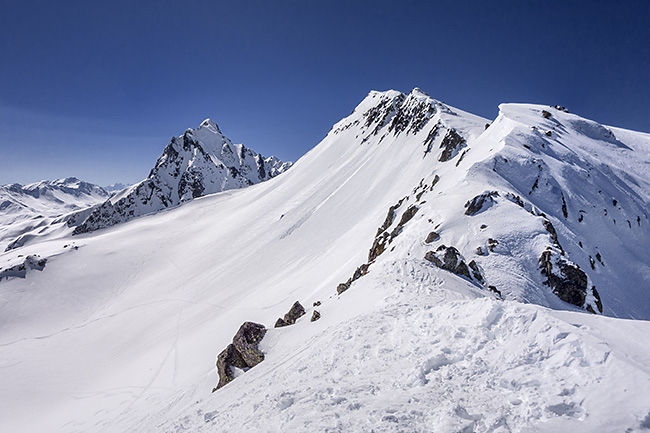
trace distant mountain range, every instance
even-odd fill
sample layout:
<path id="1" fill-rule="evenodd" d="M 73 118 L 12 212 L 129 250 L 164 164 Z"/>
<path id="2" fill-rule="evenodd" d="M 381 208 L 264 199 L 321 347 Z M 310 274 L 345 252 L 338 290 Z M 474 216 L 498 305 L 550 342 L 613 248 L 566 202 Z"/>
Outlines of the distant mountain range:
<path id="1" fill-rule="evenodd" d="M 292 162 L 283 162 L 274 156 L 264 157 L 241 144 L 234 145 L 210 119 L 205 119 L 197 129 L 189 129 L 181 136 L 172 138 L 146 179 L 134 185 L 113 184 L 106 189 L 72 178 L 49 182 L 45 181 L 23 187 L 19 185 L 4 186 L 0 193 L 4 197 L 0 209 L 6 209 L 0 216 L 0 248 L 5 242 L 7 249 L 17 248 L 37 238 L 41 240 L 73 233 L 78 234 L 106 227 L 186 202 L 204 195 L 226 190 L 246 187 L 274 177 L 291 167 Z M 20 225 L 16 225 L 17 220 L 26 221 L 44 217 L 56 217 Z"/>
<path id="2" fill-rule="evenodd" d="M 43 181 L 27 185 L 13 184 L 0 186 L 0 250 L 4 250 L 9 242 L 28 233 L 37 233 L 45 228 L 60 216 L 84 210 L 91 206 L 104 202 L 111 195 L 105 189 L 73 177 L 51 181 Z"/>
<path id="3" fill-rule="evenodd" d="M 115 192 L 120 191 L 132 185 L 130 184 L 119 183 L 115 183 L 107 186 L 104 186 L 103 189 L 111 193 Z"/>

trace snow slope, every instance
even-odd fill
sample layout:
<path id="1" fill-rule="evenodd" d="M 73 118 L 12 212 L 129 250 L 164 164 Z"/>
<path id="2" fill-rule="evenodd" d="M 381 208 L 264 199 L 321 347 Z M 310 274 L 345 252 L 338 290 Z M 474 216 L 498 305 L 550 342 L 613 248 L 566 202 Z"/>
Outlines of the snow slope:
<path id="1" fill-rule="evenodd" d="M 497 119 L 485 130 L 486 120 L 447 106 L 416 89 L 408 95 L 397 92 L 371 92 L 350 116 L 335 125 L 326 138 L 283 175 L 247 188 L 201 197 L 168 212 L 153 214 L 97 232 L 34 243 L 0 255 L 0 264 L 15 265 L 27 254 L 48 258 L 44 269 L 0 281 L 1 425 L 6 431 L 395 431 L 418 432 L 642 431 L 650 427 L 650 358 L 646 350 L 650 310 L 648 261 L 643 252 L 648 240 L 648 135 L 608 128 L 559 110 L 531 105 L 503 105 Z M 261 345 L 267 359 L 213 394 L 215 358 L 246 319 L 270 326 L 298 299 L 309 312 L 293 326 L 269 330 Z M 540 257 L 547 257 L 560 288 L 571 286 L 560 270 L 568 268 L 588 282 L 578 306 L 561 301 L 540 268 Z M 430 254 L 450 251 L 453 246 L 465 264 L 474 261 L 477 271 L 463 277 L 435 265 Z M 336 291 L 365 263 L 368 273 L 351 282 L 339 296 Z M 599 310 L 592 287 L 596 285 L 605 315 L 588 313 L 585 309 Z M 308 321 L 314 307 L 323 315 L 318 322 Z M 480 207 L 471 199 L 488 192 Z"/>
<path id="2" fill-rule="evenodd" d="M 23 233 L 46 226 L 56 217 L 90 207 L 106 200 L 110 194 L 101 187 L 71 177 L 52 181 L 43 181 L 23 186 L 19 184 L 15 184 L 0 186 L 0 250 L 4 251 L 8 243 Z"/>

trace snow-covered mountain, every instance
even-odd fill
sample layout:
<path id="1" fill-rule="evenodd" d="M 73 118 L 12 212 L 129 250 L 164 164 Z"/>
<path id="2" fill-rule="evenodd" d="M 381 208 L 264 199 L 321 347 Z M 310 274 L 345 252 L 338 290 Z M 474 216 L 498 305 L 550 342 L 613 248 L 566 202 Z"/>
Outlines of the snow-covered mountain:
<path id="1" fill-rule="evenodd" d="M 7 431 L 210 431 L 543 432 L 644 431 L 650 428 L 650 358 L 647 347 L 650 324 L 650 264 L 645 250 L 650 243 L 650 135 L 605 126 L 554 107 L 505 103 L 493 122 L 446 105 L 415 89 L 409 95 L 394 91 L 370 93 L 350 115 L 333 126 L 327 137 L 282 176 L 243 189 L 229 190 L 97 232 L 31 243 L 0 255 L 0 267 L 13 270 L 0 280 L 0 345 L 2 349 L 0 424 Z M 259 345 L 264 360 L 253 368 L 233 368 L 234 381 L 211 393 L 218 381 L 213 364 L 245 320 L 269 327 Z M 272 327 L 299 300 L 307 312 L 290 326 Z"/>
<path id="2" fill-rule="evenodd" d="M 103 187 L 103 189 L 110 193 L 112 193 L 120 191 L 132 185 L 128 184 L 120 183 L 114 183 L 110 185 L 108 185 Z"/>
<path id="3" fill-rule="evenodd" d="M 14 239 L 6 248 L 15 249 L 37 239 L 41 240 L 69 234 L 80 234 L 107 227 L 150 213 L 156 212 L 188 201 L 201 196 L 230 189 L 246 187 L 274 177 L 291 167 L 292 162 L 283 162 L 273 156 L 266 158 L 241 144 L 234 145 L 210 119 L 205 119 L 197 129 L 189 129 L 181 136 L 172 138 L 146 179 L 136 184 L 119 190 L 92 209 L 86 209 L 49 222 L 48 226 L 39 225 L 37 232 L 25 231 L 15 234 Z"/>
<path id="4" fill-rule="evenodd" d="M 188 129 L 181 137 L 173 137 L 147 178 L 139 183 L 123 191 L 96 208 L 81 224 L 75 227 L 74 233 L 79 234 L 110 226 L 149 213 L 161 210 L 201 196 L 230 189 L 241 188 L 272 178 L 288 169 L 293 163 L 281 161 L 274 156 L 266 158 L 241 144 L 235 145 L 223 135 L 216 124 L 207 118 L 197 129 Z"/>
<path id="5" fill-rule="evenodd" d="M 105 201 L 110 195 L 107 191 L 100 187 L 73 177 L 51 181 L 43 181 L 27 185 L 13 184 L 0 186 L 0 250 L 4 250 L 8 243 L 23 233 L 42 228 L 52 222 L 53 219 L 62 215 L 81 210 Z"/>

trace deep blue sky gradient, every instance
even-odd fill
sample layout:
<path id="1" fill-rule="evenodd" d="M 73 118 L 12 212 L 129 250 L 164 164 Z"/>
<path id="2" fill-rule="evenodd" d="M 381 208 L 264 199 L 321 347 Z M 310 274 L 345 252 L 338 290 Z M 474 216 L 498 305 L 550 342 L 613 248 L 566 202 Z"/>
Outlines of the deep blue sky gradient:
<path id="1" fill-rule="evenodd" d="M 650 2 L 646 1 L 386 1 L 318 1 L 296 0 L 258 1 L 68 1 L 0 0 L 0 184 L 75 176 L 103 185 L 114 182 L 135 182 L 145 177 L 171 137 L 197 125 L 210 116 L 228 137 L 266 155 L 273 154 L 285 160 L 295 160 L 319 142 L 335 122 L 348 114 L 370 90 L 395 89 L 408 92 L 416 85 L 435 98 L 472 113 L 494 119 L 500 102 L 524 102 L 565 105 L 573 112 L 607 124 L 650 132 Z"/>

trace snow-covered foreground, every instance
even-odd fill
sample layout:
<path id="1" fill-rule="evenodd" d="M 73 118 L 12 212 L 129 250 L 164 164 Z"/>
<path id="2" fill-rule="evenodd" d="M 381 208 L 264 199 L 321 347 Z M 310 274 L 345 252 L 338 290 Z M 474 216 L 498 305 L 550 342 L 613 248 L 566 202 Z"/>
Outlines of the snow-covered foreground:
<path id="1" fill-rule="evenodd" d="M 195 391 L 180 394 L 178 399 L 135 429 L 157 431 L 273 431 L 478 432 L 538 431 L 550 432 L 639 431 L 650 427 L 649 389 L 650 385 L 650 357 L 646 344 L 650 323 L 590 316 L 583 313 L 561 312 L 481 296 L 469 285 L 443 274 L 432 274 L 418 262 L 394 263 L 358 284 L 349 298 L 329 305 L 321 322 L 309 323 L 306 317 L 293 328 L 272 330 L 262 344 L 268 359 L 210 398 Z M 169 422 L 170 411 L 179 417 Z"/>
<path id="2" fill-rule="evenodd" d="M 372 92 L 350 117 L 336 124 L 326 139 L 285 173 L 255 186 L 198 198 L 183 206 L 88 234 L 30 244 L 0 255 L 0 265 L 16 264 L 32 253 L 48 259 L 45 268 L 0 281 L 0 425 L 2 431 L 41 432 L 212 431 L 383 431 L 424 432 L 641 431 L 650 428 L 650 358 L 647 350 L 650 321 L 620 319 L 588 313 L 584 308 L 598 309 L 592 286 L 597 286 L 607 316 L 650 318 L 649 265 L 644 253 L 648 238 L 648 171 L 646 162 L 650 139 L 644 134 L 615 130 L 622 145 L 597 125 L 556 109 L 548 120 L 538 106 L 503 106 L 499 118 L 486 130 L 485 120 L 443 105 L 416 90 L 409 95 Z M 245 320 L 271 326 L 298 299 L 309 311 L 293 326 L 269 330 L 261 344 L 266 360 L 216 392 L 215 359 Z M 550 255 L 554 269 L 579 265 L 588 284 L 575 305 L 560 301 L 539 271 L 541 254 Z M 483 277 L 455 275 L 424 258 L 428 253 L 453 248 Z M 337 295 L 337 286 L 368 262 L 370 271 Z M 468 214 L 470 200 L 486 191 L 485 203 Z M 323 316 L 316 322 L 308 321 L 314 308 Z M 610 161 L 595 159 L 598 152 Z"/>

